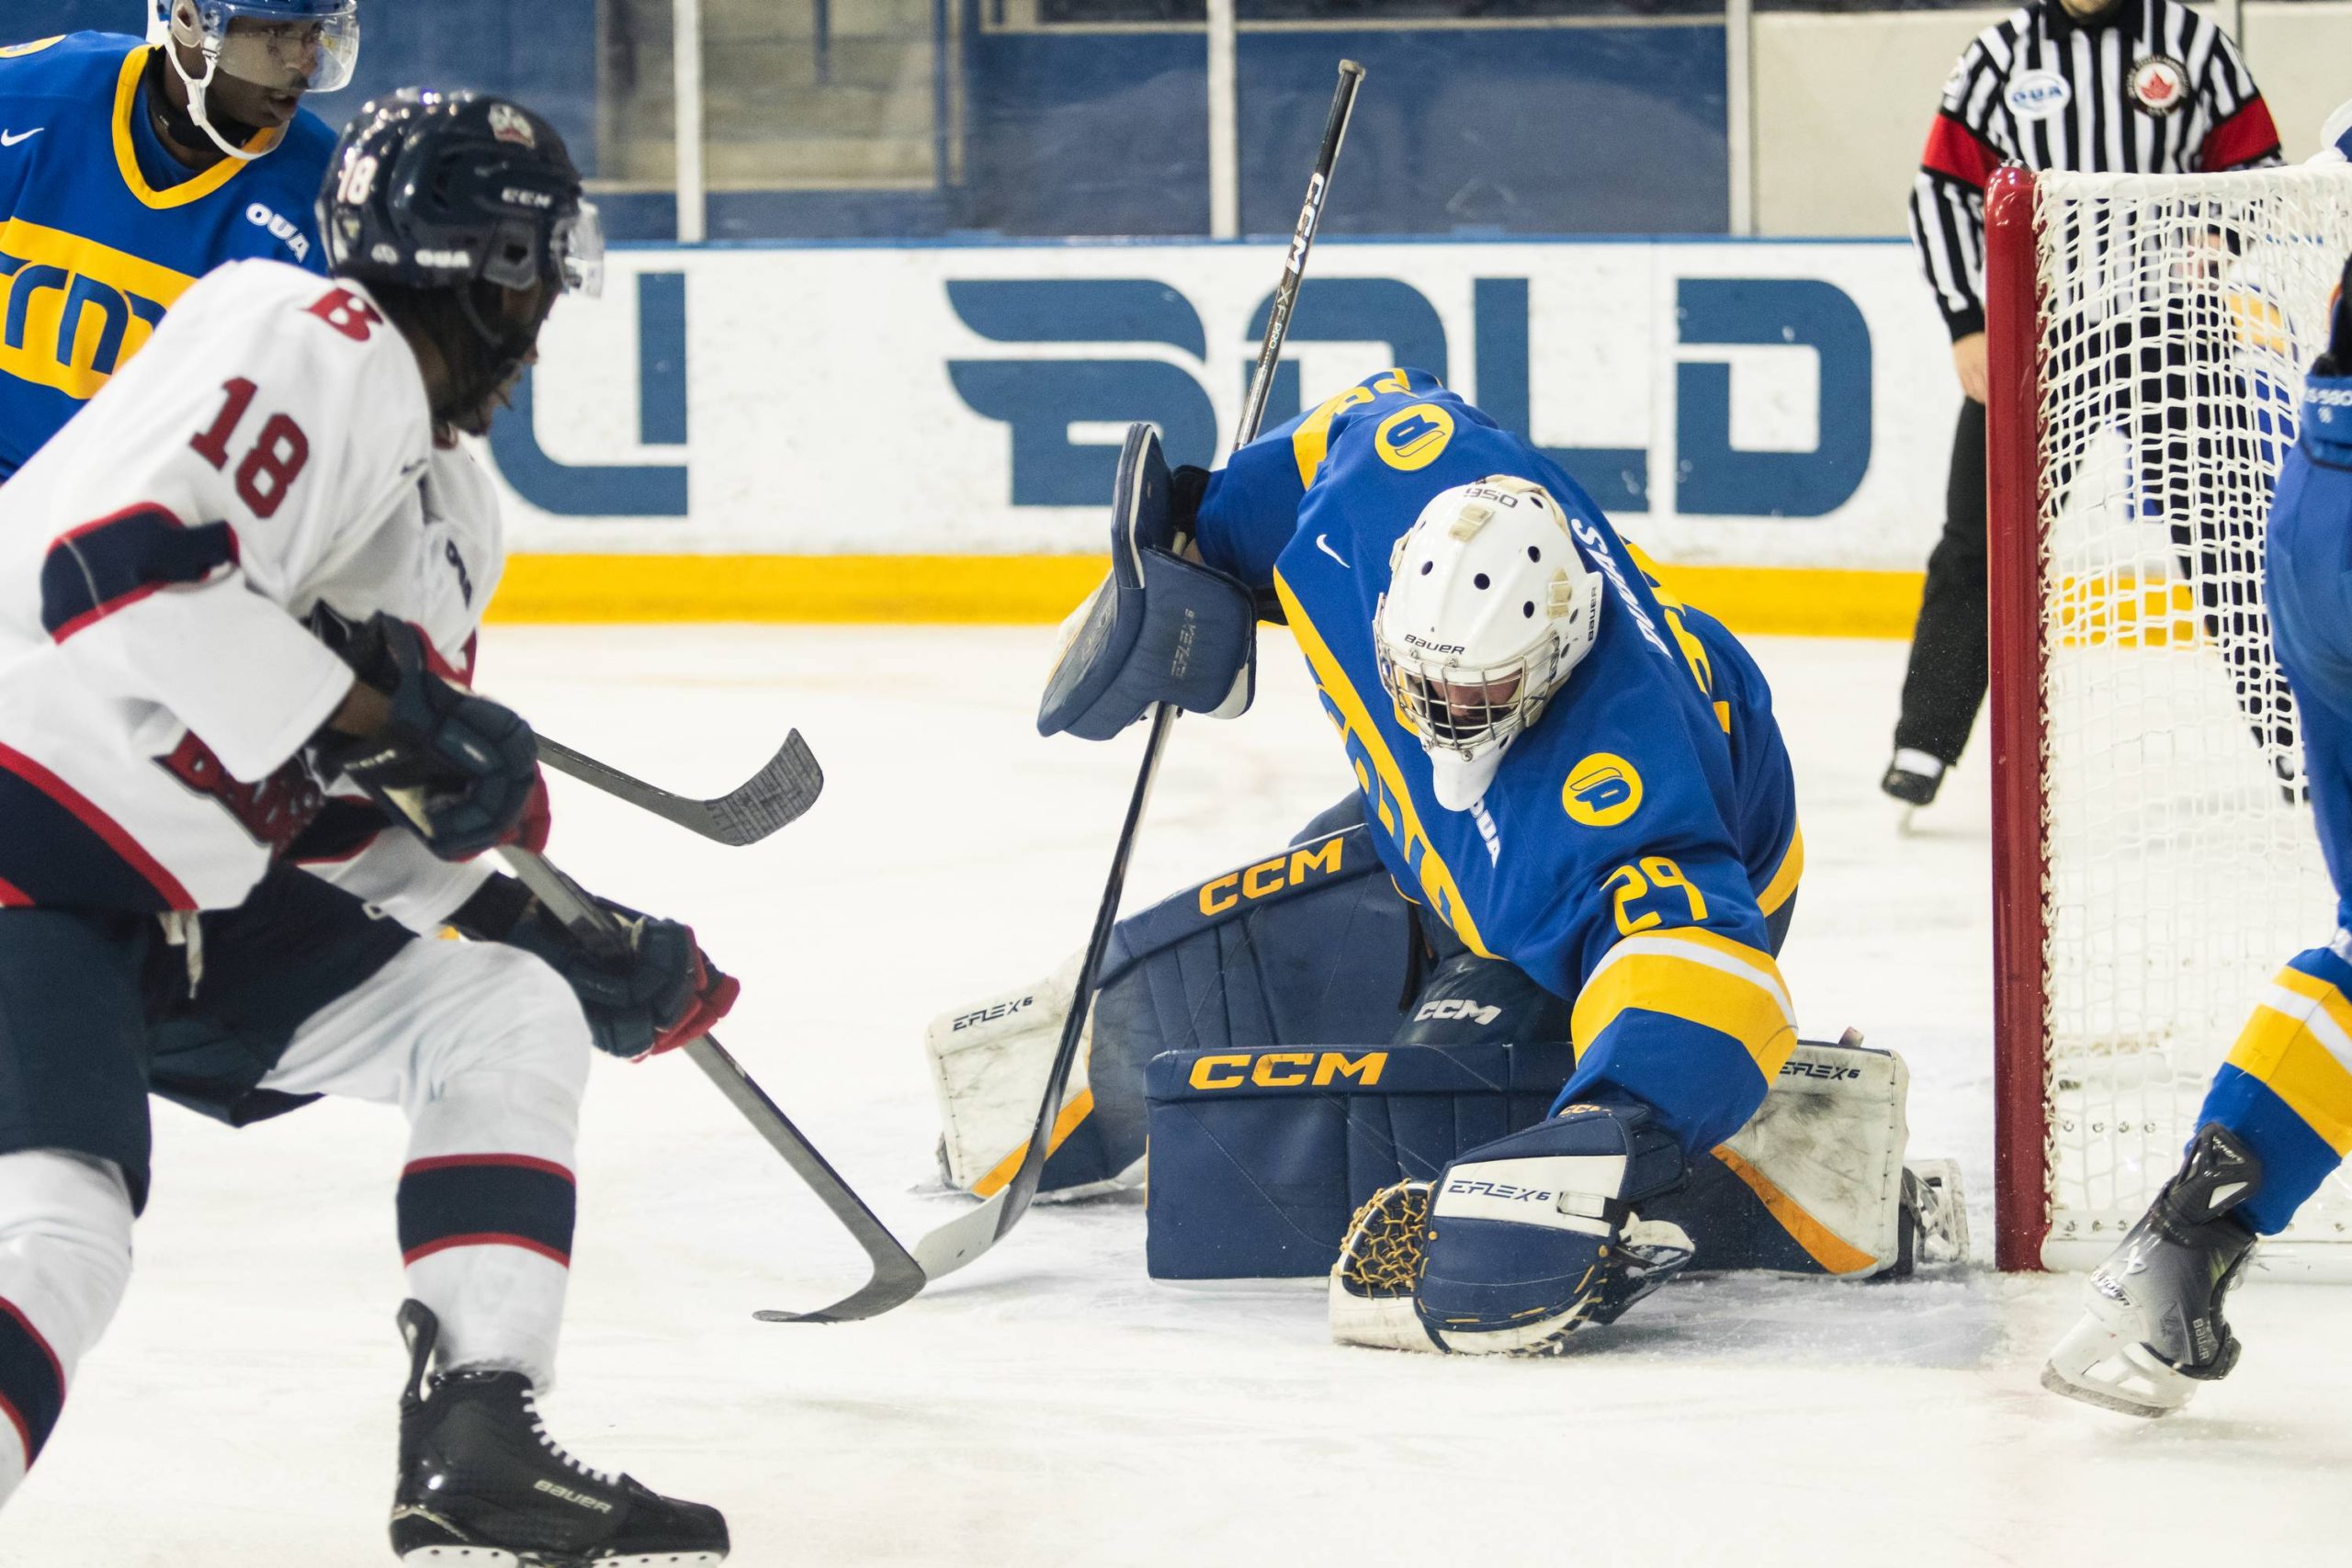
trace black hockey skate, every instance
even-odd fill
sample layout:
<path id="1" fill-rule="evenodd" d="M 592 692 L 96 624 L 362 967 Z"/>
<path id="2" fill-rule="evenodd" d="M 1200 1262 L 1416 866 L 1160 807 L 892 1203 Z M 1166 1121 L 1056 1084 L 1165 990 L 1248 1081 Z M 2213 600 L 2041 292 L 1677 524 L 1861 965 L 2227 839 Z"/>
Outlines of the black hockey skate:
<path id="1" fill-rule="evenodd" d="M 1897 749 L 1880 784 L 1884 794 L 1912 808 L 1926 807 L 1935 800 L 1948 767 L 1939 758 L 1911 749 Z"/>
<path id="2" fill-rule="evenodd" d="M 438 1334 L 438 1319 L 419 1302 L 403 1303 L 398 1318 L 412 1354 L 411 1375 L 402 1394 L 399 1479 L 390 1522 L 392 1547 L 404 1564 L 481 1568 L 711 1568 L 727 1559 L 730 1544 L 724 1519 L 714 1507 L 663 1497 L 628 1476 L 593 1471 L 570 1456 L 545 1432 L 528 1378 L 514 1371 L 462 1371 L 426 1378 Z"/>
<path id="3" fill-rule="evenodd" d="M 2053 1393 L 2126 1414 L 2156 1418 L 2183 1407 L 2200 1382 L 2220 1380 L 2233 1369 L 2241 1348 L 2222 1315 L 2223 1299 L 2241 1276 L 2256 1237 L 2232 1212 L 2254 1194 L 2262 1180 L 2259 1162 L 2235 1135 L 2211 1122 L 2192 1141 L 2185 1164 L 2113 1254 L 2094 1270 L 2087 1286 L 2088 1314 L 2053 1349 L 2041 1380 Z"/>

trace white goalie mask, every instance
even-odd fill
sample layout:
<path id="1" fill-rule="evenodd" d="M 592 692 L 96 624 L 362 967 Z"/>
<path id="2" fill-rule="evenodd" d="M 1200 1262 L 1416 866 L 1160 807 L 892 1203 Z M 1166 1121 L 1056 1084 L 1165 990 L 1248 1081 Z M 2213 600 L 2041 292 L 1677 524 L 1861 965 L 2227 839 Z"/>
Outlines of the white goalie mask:
<path id="1" fill-rule="evenodd" d="M 1391 582 L 1376 607 L 1374 632 L 1382 682 L 1402 719 L 1413 729 L 1431 763 L 1438 803 L 1448 810 L 1465 811 L 1484 795 L 1509 746 L 1530 726 L 1595 642 L 1602 596 L 1602 579 L 1583 565 L 1558 504 L 1542 485 L 1499 475 L 1442 491 L 1430 501 L 1391 551 Z"/>

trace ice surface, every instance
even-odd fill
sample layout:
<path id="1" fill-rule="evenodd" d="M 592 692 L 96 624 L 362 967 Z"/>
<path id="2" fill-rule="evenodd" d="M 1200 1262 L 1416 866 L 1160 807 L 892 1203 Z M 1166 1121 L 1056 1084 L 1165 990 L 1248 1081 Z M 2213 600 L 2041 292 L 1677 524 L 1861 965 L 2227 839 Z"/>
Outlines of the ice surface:
<path id="1" fill-rule="evenodd" d="M 753 1308 L 817 1306 L 863 1277 L 856 1251 L 687 1063 L 600 1064 L 587 1109 L 574 1293 L 553 1430 L 581 1456 L 728 1509 L 742 1564 L 1231 1564 L 2134 1563 L 2345 1560 L 2352 1486 L 2352 1290 L 2258 1284 L 2237 1298 L 2245 1361 L 2182 1417 L 2153 1427 L 2058 1401 L 2034 1386 L 2042 1352 L 2071 1319 L 2076 1281 L 1961 1271 L 1902 1285 L 1720 1280 L 1673 1288 L 1555 1363 L 1484 1363 L 1333 1348 L 1313 1288 L 1170 1289 L 1144 1277 L 1139 1203 L 1036 1210 L 996 1252 L 885 1320 L 841 1327 L 759 1325 Z M 904 1236 L 952 1213 L 952 1200 L 922 1197 L 934 1127 L 918 1042 L 933 1012 L 1046 973 L 1083 938 L 1141 742 L 1040 741 L 1030 723 L 1049 629 L 499 628 L 486 640 L 483 682 L 564 740 L 674 789 L 709 794 L 738 782 L 797 724 L 824 761 L 830 786 L 811 816 L 756 850 L 711 847 L 558 778 L 558 861 L 614 897 L 691 919 L 749 988 L 723 1037 Z M 158 1104 L 158 1178 L 129 1302 L 81 1375 L 48 1456 L 0 1523 L 6 1568 L 334 1568 L 390 1562 L 383 1535 L 402 1359 L 390 1322 L 401 1288 L 390 1208 L 403 1132 L 393 1111 L 328 1104 L 237 1134 Z M 1856 1025 L 1912 1064 L 1914 1153 L 1963 1163 L 1981 1249 L 1990 1238 L 1988 815 L 1981 745 L 1909 838 L 1875 789 L 1901 671 L 1899 643 L 1759 641 L 1797 759 L 1810 863 L 1785 969 L 1809 1034 Z M 1351 782 L 1278 637 L 1250 716 L 1179 727 L 1130 882 L 1137 902 L 1276 843 Z"/>

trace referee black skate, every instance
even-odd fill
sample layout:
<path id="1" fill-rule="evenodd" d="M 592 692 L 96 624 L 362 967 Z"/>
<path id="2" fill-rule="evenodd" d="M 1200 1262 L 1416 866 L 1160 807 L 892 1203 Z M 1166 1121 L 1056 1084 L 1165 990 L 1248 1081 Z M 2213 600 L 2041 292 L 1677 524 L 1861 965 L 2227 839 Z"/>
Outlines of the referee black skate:
<path id="1" fill-rule="evenodd" d="M 1930 558 L 1883 791 L 1914 807 L 1929 804 L 1962 751 L 1988 690 L 1985 448 L 1987 374 L 1984 282 L 1985 185 L 1996 167 L 2014 161 L 2041 171 L 2201 173 L 2278 164 L 2279 138 L 2257 87 L 2229 38 L 2177 0 L 2035 0 L 1977 36 L 1948 80 L 1910 201 L 1911 234 L 1951 336 L 1954 364 L 1965 395 L 1954 437 L 1942 535 Z M 2184 549 L 2213 547 L 2212 543 L 2176 536 Z"/>

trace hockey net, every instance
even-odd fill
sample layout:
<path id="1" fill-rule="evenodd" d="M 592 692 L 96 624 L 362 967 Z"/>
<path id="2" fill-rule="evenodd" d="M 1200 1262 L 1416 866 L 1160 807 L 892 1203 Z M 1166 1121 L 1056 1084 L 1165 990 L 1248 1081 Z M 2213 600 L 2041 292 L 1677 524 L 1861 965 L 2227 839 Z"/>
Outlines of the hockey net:
<path id="1" fill-rule="evenodd" d="M 1998 1263 L 2005 1269 L 2084 1267 L 2108 1253 L 2177 1166 L 2205 1090 L 2269 978 L 2293 953 L 2328 939 L 2335 904 L 2301 785 L 2291 701 L 2271 659 L 2260 571 L 2272 482 L 2292 442 L 2303 370 L 2324 344 L 2329 294 L 2352 247 L 2352 170 L 2304 168 L 2205 175 L 2034 175 L 2013 167 L 1996 175 L 1987 200 L 1996 919 Z M 2352 1277 L 2352 1179 L 2340 1172 L 2265 1255 L 2275 1268 Z"/>

